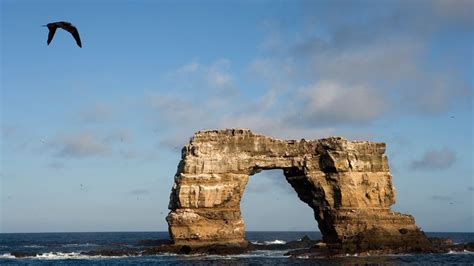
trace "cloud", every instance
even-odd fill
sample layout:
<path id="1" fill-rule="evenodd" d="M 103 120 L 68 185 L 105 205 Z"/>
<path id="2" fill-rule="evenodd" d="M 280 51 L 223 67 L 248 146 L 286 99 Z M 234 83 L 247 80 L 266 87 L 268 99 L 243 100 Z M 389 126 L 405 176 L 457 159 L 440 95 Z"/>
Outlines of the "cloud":
<path id="1" fill-rule="evenodd" d="M 325 12 L 314 14 L 315 7 L 303 8 L 302 26 L 295 31 L 294 24 L 283 21 L 266 21 L 263 30 L 269 34 L 261 46 L 262 52 L 247 64 L 247 69 L 241 77 L 231 72 L 231 60 L 222 59 L 207 63 L 197 60 L 192 60 L 178 68 L 169 72 L 170 88 L 156 90 L 147 94 L 156 118 L 155 125 L 159 128 L 160 146 L 174 148 L 181 147 L 195 131 L 208 128 L 248 128 L 256 132 L 281 138 L 318 138 L 333 135 L 347 135 L 345 126 L 368 125 L 374 121 L 408 114 L 437 115 L 460 103 L 468 102 L 470 86 L 460 78 L 461 68 L 440 58 L 441 54 L 433 54 L 433 40 L 439 37 L 440 28 L 427 25 L 427 21 L 456 30 L 456 17 L 438 14 L 432 3 L 416 4 L 415 11 L 404 3 L 370 6 L 372 15 L 363 18 L 352 10 L 367 12 L 368 5 L 350 4 L 352 8 L 346 8 L 347 2 L 337 2 Z M 239 88 L 245 85 L 254 87 L 251 93 L 227 93 L 229 88 Z M 421 163 L 414 163 L 416 169 L 422 169 Z M 335 14 L 344 14 L 344 19 L 336 18 Z M 433 64 L 442 60 L 443 64 Z"/>
<path id="2" fill-rule="evenodd" d="M 250 193 L 263 193 L 268 192 L 272 190 L 271 186 L 267 185 L 269 184 L 252 183 L 254 182 L 250 183 L 246 186 L 245 191 L 247 191 Z"/>
<path id="3" fill-rule="evenodd" d="M 80 121 L 88 123 L 100 123 L 108 121 L 113 117 L 113 112 L 112 108 L 108 105 L 102 103 L 98 103 L 94 105 L 87 108 L 83 110 L 79 113 L 79 117 Z"/>
<path id="4" fill-rule="evenodd" d="M 433 2 L 433 10 L 434 14 L 441 18 L 445 21 L 455 24 L 456 26 L 463 25 L 463 23 L 465 27 L 472 27 L 474 20 L 474 2 L 469 0 L 437 0 Z"/>
<path id="5" fill-rule="evenodd" d="M 292 194 L 296 193 L 288 182 L 283 174 L 282 170 L 277 169 L 273 170 L 265 170 L 261 172 L 249 177 L 249 181 L 247 186 L 245 190 L 251 193 L 263 193 L 277 190 L 284 193 Z"/>
<path id="6" fill-rule="evenodd" d="M 328 124 L 349 123 L 361 123 L 370 121 L 384 113 L 387 104 L 380 93 L 372 87 L 360 85 L 351 86 L 334 81 L 320 81 L 308 87 L 301 88 L 298 94 L 297 104 L 295 104 L 294 112 L 287 121 L 290 123 L 302 123 L 315 126 Z"/>
<path id="7" fill-rule="evenodd" d="M 106 142 L 95 134 L 91 132 L 82 132 L 69 135 L 60 136 L 55 139 L 49 144 L 55 151 L 55 155 L 61 157 L 81 158 L 91 156 L 102 156 L 106 155 L 110 153 L 111 149 L 106 143 Z"/>
<path id="8" fill-rule="evenodd" d="M 113 142 L 120 143 L 132 143 L 133 141 L 133 137 L 132 133 L 129 130 L 125 129 L 121 129 L 123 130 L 119 130 L 110 134 L 106 137 L 104 139 L 105 142 L 110 143 L 115 143 Z"/>
<path id="9" fill-rule="evenodd" d="M 283 115 L 280 116 L 276 115 L 274 117 L 263 114 L 247 114 L 234 115 L 223 118 L 219 127 L 228 128 L 247 128 L 252 130 L 256 133 L 268 135 L 276 138 L 289 139 L 298 139 L 302 138 L 309 139 L 317 139 L 327 137 L 335 134 L 335 128 L 325 127 L 321 128 L 313 127 L 313 128 L 293 126 L 286 122 Z"/>
<path id="10" fill-rule="evenodd" d="M 434 195 L 430 198 L 433 200 L 442 201 L 452 201 L 454 198 L 450 196 L 438 195 Z"/>
<path id="11" fill-rule="evenodd" d="M 137 160 L 152 161 L 157 160 L 159 156 L 157 152 L 153 150 L 148 151 L 142 150 L 132 149 L 128 149 L 126 150 L 122 150 L 121 149 L 120 154 L 123 159 L 130 160 Z"/>
<path id="12" fill-rule="evenodd" d="M 448 168 L 452 166 L 456 161 L 456 153 L 448 148 L 444 148 L 440 150 L 430 150 L 426 152 L 421 159 L 413 161 L 410 166 L 412 170 L 443 170 Z"/>
<path id="13" fill-rule="evenodd" d="M 459 64 L 453 63 L 449 55 L 433 53 L 432 49 L 441 31 L 458 31 L 464 26 L 472 35 L 472 23 L 474 19 L 458 18 L 452 15 L 462 9 L 467 13 L 472 14 L 471 3 L 460 2 L 457 7 L 451 6 L 445 10 L 438 7 L 446 5 L 444 1 L 422 2 L 413 4 L 400 3 L 388 6 L 384 5 L 366 5 L 362 3 L 352 4 L 338 1 L 324 9 L 324 14 L 306 13 L 304 11 L 317 10 L 318 3 L 304 4 L 303 15 L 307 24 L 298 31 L 290 31 L 281 23 L 265 23 L 270 26 L 268 32 L 271 47 L 267 52 L 271 55 L 264 58 L 255 60 L 251 67 L 254 73 L 267 81 L 268 91 L 274 90 L 274 83 L 301 88 L 300 98 L 292 101 L 294 107 L 301 106 L 296 113 L 302 114 L 301 121 L 314 128 L 315 122 L 339 125 L 350 123 L 366 123 L 378 118 L 409 113 L 415 113 L 421 115 L 437 115 L 460 103 L 469 103 L 472 87 L 460 76 L 463 71 Z M 281 104 L 278 100 L 283 98 L 292 99 L 294 95 L 280 93 L 272 96 L 273 102 Z M 368 8 L 378 15 L 360 18 L 359 13 L 367 12 Z M 473 54 L 472 49 L 466 48 L 466 58 Z M 432 61 L 443 61 L 434 67 Z M 324 104 L 324 100 L 330 103 L 332 108 Z M 284 66 L 290 66 L 286 72 Z M 345 18 L 340 20 L 340 14 Z"/>
<path id="14" fill-rule="evenodd" d="M 180 151 L 182 147 L 183 147 L 188 143 L 191 136 L 189 135 L 183 134 L 179 134 L 179 133 L 167 137 L 160 141 L 159 145 L 163 147 L 165 147 L 169 149 L 174 150 Z"/>
<path id="15" fill-rule="evenodd" d="M 205 76 L 207 81 L 210 86 L 218 88 L 230 88 L 234 85 L 233 81 L 233 77 L 228 72 L 230 65 L 230 61 L 228 60 L 221 60 L 216 62 L 205 70 Z"/>
<path id="16" fill-rule="evenodd" d="M 287 115 L 288 111 L 277 107 L 282 101 L 279 87 L 267 91 L 262 97 L 248 98 L 243 95 L 227 95 L 223 97 L 212 90 L 202 89 L 196 97 L 192 91 L 188 94 L 179 94 L 175 91 L 171 92 L 152 91 L 148 93 L 146 97 L 149 105 L 153 111 L 156 122 L 155 131 L 160 136 L 160 145 L 175 150 L 180 148 L 187 143 L 192 134 L 198 130 L 214 128 L 248 128 L 256 132 L 282 138 L 316 138 L 331 135 L 334 129 L 325 127 L 313 128 L 293 125 L 283 119 Z M 176 73 L 197 73 L 201 67 L 199 63 L 191 63 L 171 72 Z M 225 65 L 230 63 L 220 63 Z"/>
<path id="17" fill-rule="evenodd" d="M 1 135 L 2 139 L 8 139 L 13 138 L 18 135 L 18 128 L 17 126 L 9 125 L 3 125 L 1 128 Z"/>
<path id="18" fill-rule="evenodd" d="M 185 87 L 193 86 L 195 89 L 211 91 L 215 93 L 238 93 L 238 88 L 233 77 L 230 73 L 230 68 L 231 64 L 230 60 L 224 58 L 215 61 L 209 64 L 203 64 L 197 61 L 192 61 L 187 63 L 175 70 L 168 73 L 167 77 L 176 83 L 183 83 L 184 88 Z"/>
<path id="19" fill-rule="evenodd" d="M 61 162 L 57 161 L 55 161 L 48 164 L 48 166 L 49 168 L 57 170 L 65 168 L 65 164 Z"/>
<path id="20" fill-rule="evenodd" d="M 152 192 L 148 189 L 134 189 L 130 191 L 129 190 L 129 194 L 134 195 L 144 195 L 149 194 Z"/>

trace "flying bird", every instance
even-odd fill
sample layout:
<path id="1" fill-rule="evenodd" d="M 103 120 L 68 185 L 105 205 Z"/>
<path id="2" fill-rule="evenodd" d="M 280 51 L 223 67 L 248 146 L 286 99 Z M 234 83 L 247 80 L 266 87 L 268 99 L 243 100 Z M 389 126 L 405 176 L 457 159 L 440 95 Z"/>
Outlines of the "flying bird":
<path id="1" fill-rule="evenodd" d="M 44 25 L 42 26 L 47 26 L 49 30 L 48 38 L 47 42 L 48 46 L 51 42 L 54 36 L 57 29 L 57 28 L 61 28 L 64 30 L 68 31 L 74 38 L 78 46 L 82 48 L 82 46 L 78 30 L 77 29 L 74 25 L 68 22 L 61 21 L 59 22 L 55 22 Z"/>

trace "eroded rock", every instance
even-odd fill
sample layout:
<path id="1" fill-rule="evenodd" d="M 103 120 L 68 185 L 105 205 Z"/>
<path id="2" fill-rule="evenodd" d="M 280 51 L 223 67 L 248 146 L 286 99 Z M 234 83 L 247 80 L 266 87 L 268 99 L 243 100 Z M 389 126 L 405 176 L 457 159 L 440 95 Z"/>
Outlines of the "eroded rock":
<path id="1" fill-rule="evenodd" d="M 365 141 L 349 141 L 343 138 L 335 137 L 317 140 L 280 140 L 253 133 L 249 130 L 239 129 L 198 131 L 183 149 L 171 194 L 169 206 L 170 212 L 167 218 L 171 238 L 176 245 L 197 246 L 223 244 L 246 245 L 244 226 L 240 210 L 240 202 L 249 176 L 267 169 L 282 169 L 289 184 L 295 189 L 299 198 L 312 208 L 324 241 L 332 249 L 354 252 L 369 249 L 404 247 L 408 249 L 414 249 L 429 245 L 429 241 L 416 225 L 413 216 L 393 212 L 389 207 L 395 203 L 395 193 L 385 151 L 385 144 Z"/>

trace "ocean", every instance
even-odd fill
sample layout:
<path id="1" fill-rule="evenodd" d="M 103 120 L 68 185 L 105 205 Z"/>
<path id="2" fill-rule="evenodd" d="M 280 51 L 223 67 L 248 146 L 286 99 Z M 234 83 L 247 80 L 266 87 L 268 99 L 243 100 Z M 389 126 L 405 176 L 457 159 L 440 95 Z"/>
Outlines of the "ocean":
<path id="1" fill-rule="evenodd" d="M 360 257 L 355 254 L 348 254 L 344 257 L 324 259 L 291 258 L 284 254 L 289 250 L 257 250 L 247 254 L 223 256 L 211 255 L 206 256 L 165 254 L 161 255 L 145 256 L 92 256 L 80 254 L 89 251 L 108 249 L 146 248 L 140 244 L 140 240 L 159 239 L 169 239 L 168 232 L 96 232 L 92 233 L 6 233 L 0 234 L 0 265 L 125 265 L 152 265 L 156 264 L 165 265 L 298 265 L 337 265 L 372 264 L 395 265 L 414 264 L 431 265 L 435 264 L 442 265 L 448 264 L 465 265 L 474 265 L 474 252 L 451 252 L 443 254 L 414 254 L 379 256 Z M 319 232 L 251 232 L 246 232 L 246 239 L 258 245 L 278 244 L 300 239 L 306 235 L 313 240 L 322 239 Z M 474 233 L 426 233 L 430 237 L 448 237 L 457 243 L 474 242 Z M 12 255 L 16 253 L 28 254 L 28 256 L 18 258 Z"/>

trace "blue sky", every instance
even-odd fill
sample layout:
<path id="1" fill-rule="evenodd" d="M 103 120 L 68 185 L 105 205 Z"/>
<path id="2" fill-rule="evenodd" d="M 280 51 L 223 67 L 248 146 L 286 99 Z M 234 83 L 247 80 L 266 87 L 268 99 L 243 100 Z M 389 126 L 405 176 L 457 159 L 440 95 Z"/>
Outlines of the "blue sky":
<path id="1" fill-rule="evenodd" d="M 397 195 L 396 211 L 413 214 L 424 231 L 474 231 L 473 136 L 473 113 L 474 6 L 472 1 L 226 1 L 66 1 L 20 1 L 2 0 L 1 5 L 1 169 L 0 232 L 129 231 L 167 231 L 165 219 L 173 179 L 180 156 L 180 149 L 194 132 L 201 129 L 241 127 L 278 138 L 313 139 L 337 135 L 348 138 L 385 142 Z M 310 208 L 298 200 L 280 171 L 266 171 L 251 177 L 241 205 L 247 230 L 317 230 L 317 225 Z M 47 29 L 39 26 L 59 20 L 70 21 L 78 27 L 84 48 L 78 48 L 69 33 L 58 30 L 51 44 L 46 46 Z"/>

